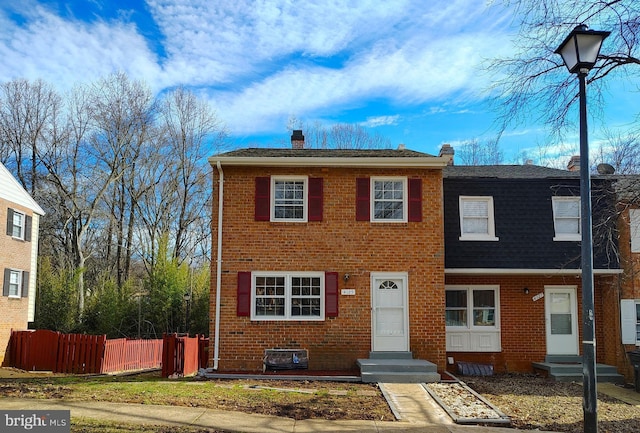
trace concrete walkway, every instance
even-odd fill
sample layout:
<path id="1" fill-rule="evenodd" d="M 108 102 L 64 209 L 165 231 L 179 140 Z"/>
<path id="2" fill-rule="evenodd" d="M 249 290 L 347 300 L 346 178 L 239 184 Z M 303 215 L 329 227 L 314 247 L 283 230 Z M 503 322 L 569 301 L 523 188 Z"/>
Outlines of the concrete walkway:
<path id="1" fill-rule="evenodd" d="M 287 418 L 201 408 L 113 403 L 106 402 L 24 399 L 10 398 L 2 399 L 0 405 L 3 410 L 70 410 L 72 418 L 83 418 L 113 420 L 120 422 L 141 424 L 186 426 L 204 429 L 215 429 L 230 432 L 280 433 L 284 432 L 299 433 L 322 432 L 407 432 L 458 433 L 515 433 L 519 430 L 497 427 L 462 426 L 453 423 L 446 413 L 431 398 L 421 384 L 384 384 L 385 394 L 398 421 L 337 421 L 313 419 L 299 421 Z"/>

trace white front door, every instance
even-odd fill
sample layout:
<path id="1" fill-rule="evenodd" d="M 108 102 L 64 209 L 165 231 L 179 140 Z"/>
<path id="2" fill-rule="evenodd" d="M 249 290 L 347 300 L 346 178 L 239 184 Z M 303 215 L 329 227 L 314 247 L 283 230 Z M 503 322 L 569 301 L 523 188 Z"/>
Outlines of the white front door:
<path id="1" fill-rule="evenodd" d="M 391 273 L 372 273 L 371 277 L 372 291 L 372 351 L 409 351 L 407 292 L 407 274 Z"/>
<path id="2" fill-rule="evenodd" d="M 578 323 L 576 296 L 576 286 L 549 286 L 545 288 L 545 312 L 547 348 L 547 354 L 552 355 L 578 355 Z"/>

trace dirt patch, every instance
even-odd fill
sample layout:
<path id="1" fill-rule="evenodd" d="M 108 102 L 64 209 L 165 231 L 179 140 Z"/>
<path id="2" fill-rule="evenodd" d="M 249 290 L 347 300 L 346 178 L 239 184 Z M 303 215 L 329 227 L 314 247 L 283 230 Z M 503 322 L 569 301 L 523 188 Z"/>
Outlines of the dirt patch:
<path id="1" fill-rule="evenodd" d="M 521 429 L 536 429 L 572 433 L 583 433 L 583 410 L 582 405 L 583 389 L 581 384 L 556 382 L 531 375 L 498 375 L 490 377 L 462 377 L 465 383 L 511 418 L 513 427 Z M 640 428 L 640 406 L 631 405 L 603 394 L 599 393 L 597 414 L 599 431 L 603 433 L 637 433 Z"/>

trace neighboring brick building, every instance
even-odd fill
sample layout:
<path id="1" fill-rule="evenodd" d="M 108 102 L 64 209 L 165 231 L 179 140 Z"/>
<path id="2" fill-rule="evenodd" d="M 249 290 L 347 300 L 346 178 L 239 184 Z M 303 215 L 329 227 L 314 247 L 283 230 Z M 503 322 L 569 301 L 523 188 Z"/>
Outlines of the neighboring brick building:
<path id="1" fill-rule="evenodd" d="M 580 193 L 578 173 L 530 165 L 498 165 L 494 166 L 449 166 L 444 171 L 445 263 L 447 301 L 447 356 L 453 360 L 491 363 L 496 371 L 531 371 L 533 362 L 542 362 L 547 355 L 579 355 L 581 351 L 581 306 Z M 603 364 L 618 339 L 604 338 L 616 319 L 604 313 L 610 304 L 616 305 L 618 301 L 609 298 L 621 272 L 618 260 L 618 239 L 615 225 L 606 221 L 615 221 L 615 196 L 610 179 L 594 177 L 593 182 L 592 201 L 594 228 L 594 300 L 596 323 L 597 361 Z M 479 314 L 491 315 L 491 321 L 478 321 Z"/>
<path id="2" fill-rule="evenodd" d="M 0 236 L 0 267 L 3 276 L 2 295 L 0 299 L 0 310 L 2 314 L 0 318 L 0 366 L 5 361 L 11 330 L 26 330 L 29 322 L 34 321 L 37 261 L 38 231 L 39 217 L 45 213 L 1 163 L 0 166 L 0 221 L 4 221 L 6 229 Z"/>

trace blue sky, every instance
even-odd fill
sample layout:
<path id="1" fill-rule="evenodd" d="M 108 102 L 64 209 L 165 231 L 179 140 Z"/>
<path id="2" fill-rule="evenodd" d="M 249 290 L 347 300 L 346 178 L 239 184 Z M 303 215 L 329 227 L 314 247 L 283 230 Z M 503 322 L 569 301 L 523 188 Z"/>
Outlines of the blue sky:
<path id="1" fill-rule="evenodd" d="M 288 140 L 287 121 L 292 116 L 309 123 L 358 123 L 389 138 L 394 146 L 401 142 L 411 149 L 436 154 L 442 143 L 456 144 L 470 139 L 487 140 L 496 134 L 492 124 L 496 116 L 488 107 L 486 90 L 492 79 L 480 70 L 485 59 L 508 54 L 512 49 L 513 17 L 504 9 L 487 2 L 471 0 L 314 1 L 296 0 L 251 1 L 239 0 L 135 0 L 107 1 L 0 0 L 0 82 L 17 78 L 44 79 L 62 92 L 81 82 L 89 82 L 117 71 L 125 71 L 131 78 L 144 80 L 155 93 L 180 85 L 185 85 L 210 102 L 228 129 L 233 146 L 263 146 Z M 515 162 L 515 155 L 523 151 L 534 157 L 535 149 L 547 142 L 543 126 L 531 124 L 505 132 L 501 142 L 506 162 Z M 626 110 L 616 110 L 621 104 L 611 104 L 611 122 L 624 128 Z"/>

